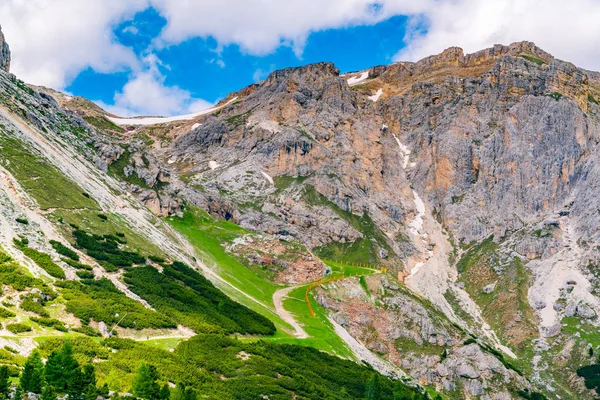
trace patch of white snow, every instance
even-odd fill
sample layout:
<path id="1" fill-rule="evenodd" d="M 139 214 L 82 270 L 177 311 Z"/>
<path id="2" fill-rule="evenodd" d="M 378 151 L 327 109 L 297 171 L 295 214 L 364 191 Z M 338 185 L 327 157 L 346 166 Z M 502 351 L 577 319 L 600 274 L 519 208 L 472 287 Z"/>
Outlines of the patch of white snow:
<path id="1" fill-rule="evenodd" d="M 274 186 L 274 181 L 272 177 L 270 175 L 263 171 L 261 171 L 262 175 L 267 179 L 270 184 Z"/>
<path id="2" fill-rule="evenodd" d="M 190 120 L 202 115 L 208 114 L 218 110 L 232 103 L 237 100 L 237 97 L 234 97 L 226 103 L 220 106 L 214 107 L 198 112 L 184 115 L 169 117 L 159 117 L 125 118 L 115 118 L 107 116 L 109 120 L 118 125 L 152 125 L 171 122 L 178 121 L 186 120 Z"/>
<path id="3" fill-rule="evenodd" d="M 217 161 L 210 160 L 208 163 L 209 168 L 212 170 L 213 170 L 219 167 L 221 165 L 216 162 Z"/>
<path id="4" fill-rule="evenodd" d="M 420 232 L 423 226 L 423 217 L 425 214 L 425 207 L 424 203 L 416 191 L 413 190 L 414 202 L 417 214 L 413 220 L 409 225 L 409 230 L 416 236 L 420 235 Z"/>
<path id="5" fill-rule="evenodd" d="M 197 128 L 203 124 L 200 123 L 196 123 L 192 125 L 191 130 L 193 130 Z"/>
<path id="6" fill-rule="evenodd" d="M 346 80 L 349 86 L 353 86 L 362 82 L 367 79 L 369 75 L 369 71 L 364 71 L 366 72 L 362 72 L 360 76 L 354 76 Z"/>
<path id="7" fill-rule="evenodd" d="M 371 96 L 368 96 L 368 98 L 374 102 L 377 102 L 380 97 L 383 93 L 383 89 L 381 88 L 376 92 L 377 93 Z"/>
<path id="8" fill-rule="evenodd" d="M 411 151 L 406 146 L 402 144 L 395 134 L 393 134 L 393 136 L 397 143 L 400 149 L 404 156 L 403 167 L 405 169 L 407 168 L 409 164 L 409 160 Z"/>

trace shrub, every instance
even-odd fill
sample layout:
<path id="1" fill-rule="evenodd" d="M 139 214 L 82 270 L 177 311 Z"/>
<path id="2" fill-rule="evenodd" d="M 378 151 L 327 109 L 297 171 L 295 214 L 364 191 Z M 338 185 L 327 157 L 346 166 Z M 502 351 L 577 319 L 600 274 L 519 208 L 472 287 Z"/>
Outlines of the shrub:
<path id="1" fill-rule="evenodd" d="M 106 262 L 116 267 L 128 267 L 137 264 L 145 264 L 146 258 L 137 253 L 121 250 L 120 245 L 125 244 L 126 241 L 114 235 L 92 235 L 80 230 L 75 230 L 72 235 L 75 237 L 77 246 L 86 250 L 87 254 L 92 257 L 101 262 Z"/>
<path id="2" fill-rule="evenodd" d="M 75 261 L 79 261 L 80 259 L 79 255 L 76 252 L 59 242 L 54 240 L 50 240 L 50 243 L 57 253 L 58 253 Z"/>
<path id="3" fill-rule="evenodd" d="M 156 268 L 148 266 L 133 269 L 124 274 L 124 280 L 130 287 L 132 291 L 148 301 L 155 309 L 178 320 L 182 324 L 206 333 L 215 332 L 215 329 L 230 333 L 236 332 L 243 333 L 269 335 L 275 333 L 275 327 L 269 319 L 230 299 L 205 278 L 196 271 L 180 262 L 175 262 L 170 265 L 164 264 L 162 275 Z"/>
<path id="4" fill-rule="evenodd" d="M 23 218 L 16 218 L 15 221 L 21 224 L 28 225 L 29 223 L 27 219 Z"/>
<path id="5" fill-rule="evenodd" d="M 37 314 L 43 317 L 48 317 L 49 315 L 45 309 L 42 303 L 43 303 L 41 296 L 30 293 L 30 294 L 23 296 L 21 301 L 20 308 L 26 311 L 32 312 Z"/>
<path id="6" fill-rule="evenodd" d="M 30 320 L 41 325 L 48 327 L 50 327 L 59 331 L 66 332 L 68 331 L 68 329 L 62 321 L 53 318 L 45 317 L 38 318 L 36 317 L 31 317 Z"/>
<path id="7" fill-rule="evenodd" d="M 80 271 L 76 271 L 76 275 L 81 279 L 94 279 L 95 276 L 93 272 L 88 271 L 84 270 L 78 270 Z"/>
<path id="8" fill-rule="evenodd" d="M 16 314 L 6 308 L 0 307 L 0 318 L 11 318 L 16 316 Z"/>
<path id="9" fill-rule="evenodd" d="M 48 254 L 39 251 L 28 247 L 28 240 L 25 238 L 21 239 L 21 240 L 14 238 L 13 241 L 17 247 L 19 247 L 22 252 L 50 275 L 56 278 L 63 279 L 66 277 L 64 272 L 61 267 L 56 264 Z"/>
<path id="10" fill-rule="evenodd" d="M 72 329 L 72 331 L 84 334 L 84 335 L 92 337 L 99 337 L 102 335 L 98 331 L 88 325 L 83 325 L 80 327 Z"/>
<path id="11" fill-rule="evenodd" d="M 29 332 L 33 329 L 30 326 L 22 323 L 13 323 L 11 324 L 7 324 L 6 327 L 7 330 L 15 334 L 23 333 L 25 332 Z"/>
<path id="12" fill-rule="evenodd" d="M 74 268 L 79 269 L 91 271 L 93 268 L 92 266 L 78 262 L 74 260 L 65 258 L 63 258 L 60 260 Z"/>

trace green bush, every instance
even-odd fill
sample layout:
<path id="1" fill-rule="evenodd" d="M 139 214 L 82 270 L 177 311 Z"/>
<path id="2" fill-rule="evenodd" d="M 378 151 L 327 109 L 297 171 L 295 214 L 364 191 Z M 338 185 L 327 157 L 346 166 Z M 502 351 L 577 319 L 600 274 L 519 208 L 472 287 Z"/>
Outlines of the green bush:
<path id="1" fill-rule="evenodd" d="M 74 268 L 79 269 L 91 271 L 93 267 L 67 258 L 62 258 L 61 261 Z"/>
<path id="2" fill-rule="evenodd" d="M 121 327 L 138 329 L 151 328 L 174 328 L 178 325 L 167 316 L 146 308 L 138 302 L 125 296 L 110 280 L 103 278 L 99 280 L 65 281 L 56 284 L 63 288 L 62 293 L 67 305 L 66 310 L 72 313 L 86 325 L 92 320 L 103 321 L 108 325 L 119 323 Z"/>
<path id="3" fill-rule="evenodd" d="M 54 240 L 50 240 L 50 243 L 57 253 L 58 253 L 75 261 L 79 261 L 80 259 L 79 255 L 76 252 L 59 242 Z"/>
<path id="4" fill-rule="evenodd" d="M 124 274 L 124 280 L 129 286 L 132 291 L 146 300 L 157 310 L 176 319 L 180 323 L 202 332 L 209 333 L 219 331 L 269 335 L 275 333 L 275 327 L 269 319 L 230 299 L 205 278 L 196 271 L 180 262 L 175 262 L 171 265 L 163 264 L 163 273 L 150 266 L 132 269 Z"/>
<path id="5" fill-rule="evenodd" d="M 21 297 L 23 298 L 21 302 L 20 308 L 26 311 L 32 312 L 37 314 L 43 317 L 48 317 L 49 315 L 45 308 L 44 308 L 42 296 L 31 293 Z"/>
<path id="6" fill-rule="evenodd" d="M 48 327 L 50 327 L 59 331 L 66 332 L 68 331 L 68 329 L 62 321 L 53 318 L 45 317 L 38 318 L 36 317 L 31 317 L 30 320 L 41 325 Z"/>
<path id="7" fill-rule="evenodd" d="M 80 271 L 76 271 L 76 275 L 81 279 L 94 279 L 95 276 L 93 272 L 88 271 L 84 270 L 78 270 Z"/>
<path id="8" fill-rule="evenodd" d="M 39 266 L 43 269 L 50 275 L 56 278 L 65 279 L 65 274 L 61 267 L 56 264 L 48 254 L 39 251 L 28 247 L 28 241 L 25 239 L 20 240 L 14 239 L 13 240 L 15 243 L 25 255 L 31 259 Z"/>
<path id="9" fill-rule="evenodd" d="M 119 245 L 126 244 L 125 240 L 114 235 L 92 235 L 80 230 L 75 230 L 73 233 L 78 247 L 85 249 L 88 255 L 101 262 L 105 262 L 117 267 L 128 267 L 137 264 L 145 264 L 146 258 L 137 253 L 121 250 Z"/>
<path id="10" fill-rule="evenodd" d="M 96 330 L 88 325 L 82 325 L 81 327 L 73 328 L 72 331 L 84 334 L 84 335 L 92 337 L 99 337 L 101 336 L 100 332 Z"/>
<path id="11" fill-rule="evenodd" d="M 11 318 L 16 316 L 16 314 L 9 310 L 3 307 L 0 307 L 0 318 Z"/>
<path id="12" fill-rule="evenodd" d="M 30 326 L 22 323 L 13 323 L 11 324 L 7 324 L 6 327 L 7 330 L 15 334 L 23 333 L 25 332 L 29 332 L 33 329 Z"/>
<path id="13" fill-rule="evenodd" d="M 15 221 L 22 224 L 27 225 L 29 224 L 28 220 L 24 218 L 16 218 Z"/>

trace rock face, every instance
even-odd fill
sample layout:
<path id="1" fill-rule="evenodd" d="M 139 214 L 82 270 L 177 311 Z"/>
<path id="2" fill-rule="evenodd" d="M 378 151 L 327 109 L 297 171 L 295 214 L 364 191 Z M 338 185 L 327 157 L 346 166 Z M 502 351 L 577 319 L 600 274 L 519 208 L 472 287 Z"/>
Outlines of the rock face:
<path id="1" fill-rule="evenodd" d="M 0 26 L 0 69 L 2 69 L 7 72 L 9 72 L 10 64 L 10 59 L 11 59 L 9 46 L 5 39 Z"/>

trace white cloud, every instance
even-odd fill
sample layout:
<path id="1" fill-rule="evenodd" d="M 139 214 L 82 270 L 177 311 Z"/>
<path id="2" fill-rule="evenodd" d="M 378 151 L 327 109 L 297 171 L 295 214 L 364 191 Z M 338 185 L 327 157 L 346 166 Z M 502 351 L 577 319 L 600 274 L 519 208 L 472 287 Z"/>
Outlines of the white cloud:
<path id="1" fill-rule="evenodd" d="M 12 51 L 11 71 L 26 81 L 55 88 L 62 89 L 83 70 L 90 67 L 99 72 L 111 72 L 135 67 L 138 61 L 131 50 L 115 42 L 112 33 L 112 27 L 119 22 L 131 17 L 135 11 L 147 7 L 147 0 L 1 0 L 0 5 L 0 24 Z"/>
<path id="2" fill-rule="evenodd" d="M 300 55 L 306 39 L 311 32 L 327 29 L 356 25 L 374 24 L 397 14 L 415 14 L 433 6 L 434 0 L 383 0 L 379 1 L 367 0 L 264 0 L 258 1 L 236 0 L 206 1 L 150 0 L 168 22 L 159 39 L 158 44 L 175 44 L 193 37 L 214 37 L 220 45 L 239 44 L 242 50 L 255 55 L 268 54 L 281 45 L 291 46 Z"/>
<path id="3" fill-rule="evenodd" d="M 175 86 L 166 86 L 164 76 L 160 73 L 158 66 L 163 64 L 151 53 L 143 59 L 144 69 L 134 74 L 119 93 L 115 94 L 113 106 L 97 101 L 99 105 L 108 111 L 116 115 L 125 117 L 141 115 L 148 116 L 170 116 L 178 114 L 186 114 L 210 108 L 213 104 L 201 99 L 193 98 L 190 92 Z"/>
<path id="4" fill-rule="evenodd" d="M 460 0 L 456 1 L 441 1 L 422 14 L 418 21 L 426 24 L 425 29 L 415 23 L 405 39 L 408 45 L 395 56 L 395 60 L 417 60 L 432 54 L 440 53 L 443 49 L 453 46 L 463 47 L 466 52 L 472 52 L 498 44 L 509 44 L 516 41 L 533 41 L 540 47 L 557 57 L 571 62 L 582 67 L 596 70 L 600 70 L 600 26 L 597 22 L 600 18 L 600 2 L 593 0 L 485 0 Z"/>

